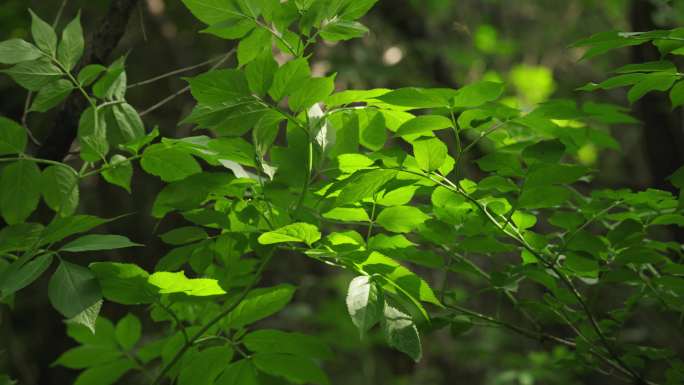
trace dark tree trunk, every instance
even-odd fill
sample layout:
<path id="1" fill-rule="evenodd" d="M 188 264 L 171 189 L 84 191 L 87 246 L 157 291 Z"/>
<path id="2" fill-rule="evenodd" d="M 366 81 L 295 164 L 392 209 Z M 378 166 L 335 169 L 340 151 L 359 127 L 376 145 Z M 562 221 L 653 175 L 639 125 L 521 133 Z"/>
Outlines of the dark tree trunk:
<path id="1" fill-rule="evenodd" d="M 111 53 L 115 49 L 126 30 L 129 19 L 139 0 L 112 0 L 106 15 L 99 24 L 99 29 L 92 35 L 85 54 L 78 66 L 79 69 L 89 64 L 106 64 L 110 58 Z M 83 96 L 74 93 L 66 102 L 56 118 L 54 127 L 37 152 L 37 157 L 57 161 L 62 161 L 68 153 L 77 133 L 79 118 L 87 103 Z"/>
<path id="2" fill-rule="evenodd" d="M 673 186 L 665 179 L 684 163 L 684 132 L 682 122 L 682 111 L 680 107 L 672 112 L 667 93 L 659 92 L 652 92 L 647 95 L 634 106 L 635 115 L 643 122 L 643 146 L 649 165 L 651 179 L 649 186 L 674 192 Z M 645 31 L 657 29 L 652 17 L 656 8 L 652 0 L 633 0 L 631 4 L 630 18 L 633 31 Z M 660 55 L 657 49 L 651 44 L 644 44 L 632 47 L 632 62 L 639 63 L 660 60 Z"/>

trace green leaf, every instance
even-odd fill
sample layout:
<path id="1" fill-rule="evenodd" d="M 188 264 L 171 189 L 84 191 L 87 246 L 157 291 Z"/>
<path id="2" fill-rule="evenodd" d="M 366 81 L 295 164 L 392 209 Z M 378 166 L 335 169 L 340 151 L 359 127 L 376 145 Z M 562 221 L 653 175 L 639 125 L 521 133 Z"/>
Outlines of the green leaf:
<path id="1" fill-rule="evenodd" d="M 383 328 L 387 342 L 392 347 L 408 355 L 416 362 L 420 361 L 422 354 L 422 350 L 418 331 L 413 321 L 410 316 L 389 305 L 385 305 L 383 323 Z"/>
<path id="2" fill-rule="evenodd" d="M 64 217 L 73 215 L 79 204 L 79 179 L 76 171 L 69 166 L 65 165 L 60 166 L 52 165 L 44 169 L 41 180 L 42 186 L 42 194 L 46 203 L 50 208 Z"/>
<path id="3" fill-rule="evenodd" d="M 205 349 L 194 355 L 187 361 L 183 363 L 178 380 L 178 385 L 213 385 L 215 380 L 223 370 L 227 368 L 233 356 L 233 350 L 228 346 L 216 346 Z"/>
<path id="4" fill-rule="evenodd" d="M 68 323 L 80 324 L 86 327 L 95 335 L 96 329 L 95 331 L 96 324 L 103 302 L 101 299 L 77 315 L 65 321 Z"/>
<path id="5" fill-rule="evenodd" d="M 83 160 L 90 162 L 96 162 L 104 159 L 109 151 L 109 145 L 107 139 L 107 131 L 106 122 L 104 118 L 104 114 L 97 109 L 90 107 L 82 113 L 79 121 L 78 134 L 78 138 L 81 145 L 81 150 L 80 155 Z"/>
<path id="6" fill-rule="evenodd" d="M 505 86 L 501 83 L 486 81 L 482 81 L 477 83 L 471 84 L 458 89 L 451 102 L 451 107 L 466 108 L 476 107 L 488 102 L 493 101 L 499 98 L 503 92 Z"/>
<path id="7" fill-rule="evenodd" d="M 217 23 L 233 15 L 238 16 L 243 14 L 235 3 L 236 2 L 221 0 L 182 0 L 183 3 L 197 19 L 209 25 Z"/>
<path id="8" fill-rule="evenodd" d="M 307 384 L 328 385 L 329 381 L 326 375 L 314 362 L 307 358 L 291 355 L 271 353 L 257 353 L 252 358 L 257 368 L 262 371 L 271 375 L 284 378 L 288 381 L 297 384 Z"/>
<path id="9" fill-rule="evenodd" d="M 239 67 L 245 66 L 259 56 L 262 52 L 267 50 L 270 55 L 271 43 L 271 33 L 267 30 L 263 28 L 256 28 L 246 37 L 241 40 L 238 45 L 237 54 Z"/>
<path id="10" fill-rule="evenodd" d="M 278 69 L 278 64 L 274 59 L 270 49 L 265 49 L 258 56 L 245 67 L 245 74 L 250 90 L 263 98 L 267 94 L 272 85 L 275 73 Z"/>
<path id="11" fill-rule="evenodd" d="M 433 131 L 452 127 L 452 121 L 445 117 L 438 115 L 420 115 L 402 124 L 397 131 L 395 135 L 401 136 L 430 133 Z"/>
<path id="12" fill-rule="evenodd" d="M 106 70 L 106 71 L 92 87 L 93 94 L 100 99 L 115 100 L 124 100 L 127 86 L 127 76 L 125 70 L 125 62 L 126 56 L 122 56 L 111 64 Z"/>
<path id="13" fill-rule="evenodd" d="M 234 362 L 228 366 L 215 383 L 215 385 L 258 385 L 259 383 L 257 378 L 258 372 L 251 359 L 243 359 Z"/>
<path id="14" fill-rule="evenodd" d="M 346 299 L 347 308 L 352 321 L 357 328 L 362 336 L 376 324 L 382 317 L 384 306 L 384 301 L 382 292 L 369 276 L 359 276 L 350 281 Z"/>
<path id="15" fill-rule="evenodd" d="M 87 215 L 73 215 L 75 216 L 63 217 L 57 217 L 52 220 L 45 230 L 42 236 L 44 244 L 54 243 L 72 235 L 88 231 L 102 224 L 109 222 L 110 220 Z"/>
<path id="16" fill-rule="evenodd" d="M 25 221 L 37 207 L 40 200 L 40 195 L 41 175 L 40 170 L 34 162 L 26 160 L 19 160 L 8 165 L 2 169 L 0 176 L 0 211 L 4 220 L 9 224 L 15 224 Z"/>
<path id="17" fill-rule="evenodd" d="M 79 72 L 77 76 L 77 80 L 79 84 L 83 86 L 87 86 L 96 80 L 99 75 L 108 69 L 102 65 L 98 64 L 91 64 L 82 68 Z"/>
<path id="18" fill-rule="evenodd" d="M 365 15 L 379 0 L 354 0 L 352 1 L 348 1 L 344 9 L 340 13 L 340 18 L 348 20 L 354 20 L 359 18 Z"/>
<path id="19" fill-rule="evenodd" d="M 72 241 L 60 248 L 60 251 L 73 252 L 95 251 L 104 250 L 111 250 L 130 247 L 143 246 L 143 245 L 131 242 L 127 237 L 119 235 L 92 234 L 83 236 L 73 241 Z"/>
<path id="20" fill-rule="evenodd" d="M 75 18 L 66 26 L 62 33 L 62 37 L 57 49 L 57 60 L 68 70 L 72 70 L 83 54 L 85 45 L 84 41 L 83 32 L 80 21 L 80 11 Z"/>
<path id="21" fill-rule="evenodd" d="M 310 246 L 321 238 L 321 234 L 316 226 L 306 223 L 301 222 L 287 225 L 273 231 L 267 232 L 259 236 L 258 240 L 261 245 L 273 244 L 291 242 L 303 242 Z"/>
<path id="22" fill-rule="evenodd" d="M 0 297 L 7 297 L 28 286 L 41 276 L 46 269 L 52 264 L 53 258 L 53 254 L 44 254 L 22 265 L 19 265 L 19 261 L 12 263 L 0 276 L 3 279 L 0 285 Z"/>
<path id="23" fill-rule="evenodd" d="M 74 89 L 74 86 L 67 80 L 63 79 L 59 79 L 48 84 L 40 89 L 32 103 L 29 111 L 44 112 L 49 110 L 57 105 L 69 96 Z"/>
<path id="24" fill-rule="evenodd" d="M 169 182 L 181 180 L 191 175 L 199 173 L 202 171 L 200 166 L 194 158 L 184 150 L 180 148 L 159 143 L 150 146 L 144 151 L 141 163 L 142 168 L 147 172 L 153 175 L 159 176 L 164 181 Z"/>
<path id="25" fill-rule="evenodd" d="M 359 135 L 359 143 L 365 147 L 374 151 L 380 150 L 384 146 L 387 139 L 387 124 L 385 120 L 384 114 L 381 113 L 372 109 L 362 109 L 355 111 L 355 113 L 358 123 Z"/>
<path id="26" fill-rule="evenodd" d="M 298 112 L 307 109 L 317 102 L 321 101 L 331 94 L 334 89 L 334 81 L 335 75 L 322 78 L 309 78 L 301 84 L 293 91 L 288 100 L 288 103 L 291 110 Z"/>
<path id="27" fill-rule="evenodd" d="M 108 168 L 104 169 L 101 174 L 104 179 L 109 183 L 124 188 L 127 192 L 131 193 L 130 184 L 133 173 L 133 168 L 131 163 L 123 155 L 116 154 L 111 157 Z"/>
<path id="28" fill-rule="evenodd" d="M 652 91 L 667 91 L 673 84 L 677 78 L 677 74 L 665 73 L 652 73 L 646 75 L 629 90 L 628 95 L 628 99 L 630 103 L 634 103 L 648 93 Z"/>
<path id="29" fill-rule="evenodd" d="M 375 222 L 389 231 L 400 233 L 406 233 L 411 231 L 430 218 L 430 217 L 417 208 L 410 206 L 396 206 L 383 209 L 378 216 Z"/>
<path id="30" fill-rule="evenodd" d="M 22 62 L 8 69 L 0 70 L 0 72 L 3 72 L 7 74 L 18 84 L 28 90 L 33 91 L 38 91 L 44 86 L 62 76 L 60 69 L 50 62 L 43 59 L 38 60 Z"/>
<path id="31" fill-rule="evenodd" d="M 162 241 L 168 244 L 175 245 L 180 245 L 198 241 L 203 240 L 208 238 L 208 234 L 200 227 L 190 226 L 187 226 L 174 229 L 161 235 Z"/>
<path id="32" fill-rule="evenodd" d="M 220 38 L 232 40 L 243 38 L 248 33 L 254 29 L 257 25 L 254 20 L 238 16 L 233 17 L 231 14 L 231 16 L 200 31 L 201 32 L 211 34 Z"/>
<path id="33" fill-rule="evenodd" d="M 102 295 L 96 278 L 91 271 L 84 267 L 62 260 L 59 266 L 51 278 L 48 287 L 48 296 L 53 307 L 61 313 L 67 318 L 72 318 L 102 299 Z"/>
<path id="34" fill-rule="evenodd" d="M 565 151 L 565 147 L 558 139 L 552 140 L 541 141 L 525 148 L 522 153 L 523 160 L 528 164 L 539 163 L 559 163 Z"/>
<path id="35" fill-rule="evenodd" d="M 669 95 L 672 105 L 673 109 L 679 106 L 684 105 L 684 81 L 679 81 L 671 88 Z"/>
<path id="36" fill-rule="evenodd" d="M 304 357 L 319 358 L 323 359 L 327 358 L 331 358 L 333 354 L 329 347 L 318 338 L 304 334 L 287 332 L 270 329 L 263 329 L 249 333 L 243 338 L 243 342 L 249 350 L 258 353 L 277 353 L 290 354 Z"/>
<path id="37" fill-rule="evenodd" d="M 225 69 L 223 70 L 213 70 L 202 74 L 195 77 L 186 79 L 191 87 L 191 92 L 193 96 L 199 103 L 208 104 L 214 104 L 241 100 L 250 95 L 250 89 L 246 78 L 244 72 L 234 69 Z"/>
<path id="38" fill-rule="evenodd" d="M 10 119 L 0 116 L 0 155 L 6 155 L 19 154 L 24 152 L 27 142 L 27 136 L 26 131 L 22 126 Z"/>
<path id="39" fill-rule="evenodd" d="M 429 108 L 448 107 L 449 105 L 448 97 L 453 96 L 453 92 L 450 89 L 448 95 L 438 89 L 427 89 L 412 87 L 408 87 L 395 90 L 377 97 L 377 99 L 389 104 L 402 107 L 419 108 Z"/>
<path id="40" fill-rule="evenodd" d="M 0 63 L 5 64 L 15 64 L 27 61 L 31 61 L 39 58 L 44 55 L 39 49 L 32 44 L 21 39 L 12 39 L 0 42 Z"/>
<path id="41" fill-rule="evenodd" d="M 142 326 L 139 319 L 130 313 L 118 321 L 115 328 L 115 336 L 117 341 L 122 348 L 127 351 L 133 348 L 139 340 L 141 336 Z"/>
<path id="42" fill-rule="evenodd" d="M 57 37 L 54 29 L 31 10 L 29 9 L 32 18 L 31 31 L 33 39 L 37 46 L 43 51 L 53 56 L 55 54 L 57 46 Z"/>
<path id="43" fill-rule="evenodd" d="M 422 138 L 416 140 L 412 143 L 414 155 L 419 166 L 422 169 L 430 172 L 438 169 L 443 165 L 446 160 L 448 150 L 445 144 L 440 140 L 436 138 Z"/>
<path id="44" fill-rule="evenodd" d="M 368 217 L 368 213 L 362 208 L 351 208 L 337 207 L 333 209 L 322 214 L 323 217 L 325 218 L 342 221 L 355 222 L 369 222 L 370 218 Z"/>
<path id="45" fill-rule="evenodd" d="M 92 367 L 82 372 L 77 378 L 73 385 L 91 385 L 95 384 L 100 385 L 111 385 L 115 383 L 127 372 L 135 367 L 135 364 L 128 358 L 123 358 L 118 360 L 109 362 L 99 366 Z"/>
<path id="46" fill-rule="evenodd" d="M 124 144 L 135 142 L 145 137 L 145 130 L 144 125 L 137 111 L 128 103 L 123 103 L 112 106 L 112 113 L 115 122 L 115 126 L 110 128 L 110 133 L 116 133 L 118 141 Z"/>
<path id="47" fill-rule="evenodd" d="M 97 262 L 89 264 L 89 267 L 96 277 L 100 285 L 103 295 L 107 300 L 126 305 L 131 305 L 149 303 L 153 302 L 156 297 L 157 288 L 148 283 L 149 274 L 144 270 L 135 264 L 131 264 L 108 262 Z"/>
<path id="48" fill-rule="evenodd" d="M 574 182 L 586 174 L 587 169 L 582 166 L 562 164 L 544 163 L 531 165 L 525 180 L 525 188 L 538 187 L 546 185 L 559 184 L 569 184 Z"/>
<path id="49" fill-rule="evenodd" d="M 225 290 L 220 287 L 217 280 L 205 278 L 187 278 L 184 272 L 157 272 L 149 276 L 148 282 L 153 285 L 159 288 L 159 293 L 163 294 L 182 293 L 191 296 L 196 296 L 200 297 L 226 294 Z"/>
<path id="50" fill-rule="evenodd" d="M 632 64 L 628 64 L 621 67 L 612 72 L 619 73 L 647 72 L 676 72 L 676 68 L 672 62 L 666 61 L 653 61 L 651 62 L 638 63 Z"/>
<path id="51" fill-rule="evenodd" d="M 378 169 L 365 172 L 363 171 L 356 173 L 351 177 L 349 182 L 341 191 L 337 199 L 337 205 L 343 205 L 351 203 L 357 203 L 364 199 L 372 196 L 397 175 L 397 172 L 393 170 Z"/>
<path id="52" fill-rule="evenodd" d="M 519 199 L 519 207 L 532 209 L 537 208 L 547 208 L 561 205 L 569 200 L 572 195 L 570 191 L 563 187 L 557 186 L 542 186 L 531 188 L 524 190 Z"/>
<path id="53" fill-rule="evenodd" d="M 295 291 L 295 287 L 285 284 L 276 286 L 251 290 L 245 298 L 226 318 L 226 325 L 232 328 L 240 328 L 272 315 L 278 312 L 290 302 Z"/>
<path id="54" fill-rule="evenodd" d="M 308 61 L 304 58 L 297 58 L 286 63 L 275 72 L 273 83 L 269 91 L 269 94 L 274 100 L 279 101 L 301 87 L 302 83 L 311 77 Z"/>
<path id="55" fill-rule="evenodd" d="M 325 24 L 320 31 L 320 36 L 325 40 L 332 42 L 351 39 L 363 36 L 368 32 L 368 28 L 359 22 L 340 19 L 337 19 Z"/>
<path id="56" fill-rule="evenodd" d="M 103 346 L 84 345 L 70 349 L 65 352 L 55 361 L 53 365 L 60 365 L 72 369 L 83 369 L 102 365 L 117 359 L 122 358 L 122 353 L 114 348 L 109 346 Z"/>
<path id="57" fill-rule="evenodd" d="M 397 288 L 400 288 L 399 293 L 409 297 L 416 306 L 420 307 L 419 301 L 431 303 L 438 306 L 442 306 L 429 285 L 420 277 L 391 258 L 384 255 L 378 252 L 373 251 L 368 254 L 367 252 L 360 255 L 363 259 L 358 259 L 354 256 L 354 260 L 361 267 L 366 274 L 371 275 L 376 274 L 380 276 L 385 280 L 391 282 L 383 285 L 384 289 L 393 293 L 397 293 Z M 419 308 L 427 320 L 427 314 L 422 307 Z"/>

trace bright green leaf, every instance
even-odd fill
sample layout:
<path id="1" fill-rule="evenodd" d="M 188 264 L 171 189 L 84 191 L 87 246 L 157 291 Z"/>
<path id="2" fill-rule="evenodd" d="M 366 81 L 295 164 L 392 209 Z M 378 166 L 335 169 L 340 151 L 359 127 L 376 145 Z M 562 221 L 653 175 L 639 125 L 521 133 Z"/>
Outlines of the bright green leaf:
<path id="1" fill-rule="evenodd" d="M 258 240 L 260 244 L 273 244 L 291 242 L 303 242 L 310 246 L 321 238 L 321 234 L 316 226 L 306 223 L 301 222 L 287 225 L 273 231 L 267 232 L 259 236 Z"/>

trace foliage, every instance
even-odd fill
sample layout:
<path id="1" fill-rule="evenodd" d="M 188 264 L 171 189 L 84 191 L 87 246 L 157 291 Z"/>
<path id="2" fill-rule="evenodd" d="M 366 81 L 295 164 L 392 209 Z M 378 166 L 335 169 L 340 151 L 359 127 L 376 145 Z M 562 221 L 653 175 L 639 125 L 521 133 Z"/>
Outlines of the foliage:
<path id="1" fill-rule="evenodd" d="M 652 188 L 645 191 L 594 189 L 590 183 L 596 172 L 582 164 L 579 153 L 583 147 L 615 148 L 608 125 L 634 121 L 622 106 L 554 99 L 524 111 L 501 100 L 507 88 L 500 82 L 480 81 L 458 89 L 412 88 L 335 91 L 335 75 L 313 77 L 309 62 L 311 47 L 319 40 L 334 43 L 362 36 L 369 30 L 358 21 L 375 4 L 375 0 L 291 1 L 230 1 L 183 0 L 190 12 L 208 26 L 202 32 L 237 42 L 237 68 L 212 70 L 186 80 L 197 105 L 184 120 L 205 134 L 180 138 L 160 138 L 157 129 L 147 129 L 138 111 L 126 101 L 127 79 L 124 56 L 109 65 L 76 66 L 85 49 L 79 15 L 59 34 L 32 12 L 32 43 L 17 38 L 0 43 L 0 62 L 11 66 L 1 71 L 36 95 L 29 111 L 46 112 L 76 92 L 88 101 L 78 126 L 79 161 L 71 164 L 33 157 L 27 149 L 27 133 L 19 123 L 0 117 L 0 214 L 7 225 L 0 232 L 0 298 L 8 305 L 54 264 L 46 296 L 67 321 L 67 334 L 80 344 L 59 357 L 55 364 L 82 371 L 75 384 L 114 384 L 130 372 L 146 373 L 152 385 L 172 381 L 182 384 L 265 384 L 277 378 L 295 384 L 329 384 L 321 363 L 334 357 L 330 348 L 317 336 L 262 327 L 257 323 L 287 308 L 298 288 L 293 282 L 264 286 L 259 282 L 271 259 L 294 253 L 355 274 L 345 299 L 348 312 L 362 339 L 380 335 L 388 345 L 418 362 L 429 347 L 421 345 L 421 336 L 449 327 L 456 341 L 475 324 L 494 326 L 558 346 L 554 362 L 579 374 L 597 370 L 638 383 L 678 384 L 684 381 L 684 364 L 673 350 L 625 339 L 622 333 L 647 304 L 657 303 L 658 310 L 676 315 L 684 312 L 684 274 L 681 245 L 651 236 L 660 226 L 684 226 L 684 167 L 670 177 L 680 196 Z M 86 267 L 68 254 L 140 247 L 121 235 L 89 233 L 110 220 L 79 214 L 79 185 L 87 178 L 100 175 L 107 182 L 131 192 L 130 180 L 136 161 L 142 170 L 166 182 L 150 212 L 157 219 L 179 212 L 188 223 L 159 237 L 175 250 L 160 259 L 152 273 L 135 264 L 90 260 Z M 622 66 L 611 79 L 581 87 L 586 90 L 631 86 L 629 100 L 634 102 L 650 91 L 669 91 L 673 107 L 684 104 L 684 84 L 673 62 L 663 61 Z M 506 296 L 518 313 L 517 320 L 506 320 L 470 309 L 456 289 L 430 283 L 432 271 L 484 279 L 485 289 Z M 664 56 L 683 53 L 684 34 L 678 30 L 637 33 L 604 33 L 579 42 L 589 58 L 620 47 L 652 42 Z M 165 332 L 151 340 L 142 340 L 142 322 L 131 313 L 114 323 L 98 315 L 104 300 L 146 312 Z M 626 300 L 617 308 L 596 307 L 591 294 L 618 284 Z M 486 176 L 476 181 L 462 176 L 464 158 L 479 148 L 486 153 L 474 162 Z M 30 221 L 42 200 L 55 214 L 46 225 Z M 492 272 L 471 262 L 471 255 L 485 255 L 502 263 Z M 274 50 L 289 59 L 280 65 L 274 58 Z"/>

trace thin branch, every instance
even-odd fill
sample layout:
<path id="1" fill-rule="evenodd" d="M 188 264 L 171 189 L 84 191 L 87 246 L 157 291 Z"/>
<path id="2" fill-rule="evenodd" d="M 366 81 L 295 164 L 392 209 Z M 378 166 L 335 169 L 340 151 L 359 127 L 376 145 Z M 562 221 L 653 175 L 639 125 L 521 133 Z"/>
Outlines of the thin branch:
<path id="1" fill-rule="evenodd" d="M 129 89 L 148 84 L 179 74 L 186 72 L 208 65 L 217 61 L 225 58 L 225 54 L 208 60 L 201 63 L 178 69 L 171 71 L 149 79 L 132 84 L 127 87 Z"/>
<path id="2" fill-rule="evenodd" d="M 190 90 L 190 86 L 189 85 L 177 91 L 173 94 L 163 99 L 157 103 L 141 112 L 138 114 L 142 117 L 160 108 L 170 101 L 183 94 Z M 217 68 L 228 60 L 236 51 L 236 49 L 231 49 L 228 53 L 221 58 L 221 60 L 211 67 L 212 70 Z"/>

